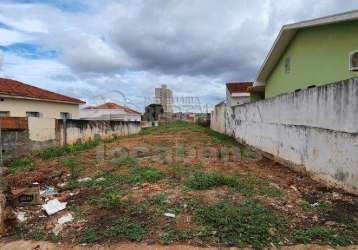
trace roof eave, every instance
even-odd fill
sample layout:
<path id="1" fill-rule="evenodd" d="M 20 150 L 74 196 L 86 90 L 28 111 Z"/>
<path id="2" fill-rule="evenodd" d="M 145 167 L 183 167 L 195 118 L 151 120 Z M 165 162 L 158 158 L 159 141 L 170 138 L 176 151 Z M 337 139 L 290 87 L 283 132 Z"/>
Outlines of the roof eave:
<path id="1" fill-rule="evenodd" d="M 30 100 L 41 101 L 51 102 L 60 103 L 71 104 L 78 105 L 85 104 L 87 103 L 81 100 L 70 102 L 72 101 L 67 101 L 57 100 L 42 98 L 37 98 L 24 96 L 10 95 L 7 93 L 1 93 L 0 91 L 0 96 L 9 98 L 22 99 Z"/>

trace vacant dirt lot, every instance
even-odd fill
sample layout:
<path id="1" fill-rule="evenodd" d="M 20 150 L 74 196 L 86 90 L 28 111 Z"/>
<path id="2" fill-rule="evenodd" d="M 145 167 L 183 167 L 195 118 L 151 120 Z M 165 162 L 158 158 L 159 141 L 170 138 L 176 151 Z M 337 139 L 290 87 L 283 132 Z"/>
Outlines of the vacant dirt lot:
<path id="1" fill-rule="evenodd" d="M 184 123 L 175 123 L 145 130 L 139 135 L 115 139 L 108 141 L 83 144 L 62 148 L 53 148 L 34 155 L 20 158 L 9 165 L 9 173 L 5 179 L 12 190 L 30 186 L 40 186 L 42 203 L 55 199 L 66 203 L 66 208 L 50 216 L 38 205 L 13 208 L 23 222 L 9 216 L 8 225 L 8 237 L 2 240 L 9 246 L 18 239 L 59 242 L 67 247 L 78 244 L 112 247 L 125 244 L 131 249 L 162 245 L 178 249 L 178 245 L 190 247 L 221 247 L 228 246 L 262 248 L 267 247 L 291 246 L 310 243 L 337 246 L 351 246 L 358 243 L 358 199 L 340 190 L 328 188 L 304 175 L 300 174 L 265 158 L 236 143 L 232 139 L 201 127 Z M 74 218 L 64 224 L 59 223 L 59 218 L 69 214 Z M 17 241 L 30 247 L 35 242 Z"/>

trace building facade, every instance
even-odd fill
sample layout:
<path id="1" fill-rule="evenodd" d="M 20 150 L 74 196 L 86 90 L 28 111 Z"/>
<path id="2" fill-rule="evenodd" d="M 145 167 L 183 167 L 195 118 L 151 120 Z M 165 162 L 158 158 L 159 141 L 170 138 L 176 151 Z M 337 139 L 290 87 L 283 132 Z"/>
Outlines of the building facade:
<path id="1" fill-rule="evenodd" d="M 173 113 L 173 95 L 171 90 L 167 88 L 168 87 L 164 84 L 159 88 L 155 88 L 155 100 L 156 104 L 161 104 L 163 108 L 164 112 L 164 113 L 169 114 Z"/>
<path id="2" fill-rule="evenodd" d="M 336 15 L 283 26 L 272 48 L 260 70 L 257 76 L 254 89 L 260 92 L 264 91 L 264 97 L 268 98 L 282 94 L 297 91 L 331 82 L 338 81 L 358 76 L 358 10 Z"/>
<path id="3" fill-rule="evenodd" d="M 79 105 L 84 104 L 81 100 L 66 96 L 29 85 L 15 80 L 0 78 L 0 117 L 35 117 L 65 119 L 79 119 Z"/>
<path id="4" fill-rule="evenodd" d="M 250 102 L 250 93 L 249 88 L 252 87 L 253 83 L 251 82 L 238 82 L 234 83 L 227 83 L 226 86 L 226 103 L 231 107 L 244 104 Z"/>

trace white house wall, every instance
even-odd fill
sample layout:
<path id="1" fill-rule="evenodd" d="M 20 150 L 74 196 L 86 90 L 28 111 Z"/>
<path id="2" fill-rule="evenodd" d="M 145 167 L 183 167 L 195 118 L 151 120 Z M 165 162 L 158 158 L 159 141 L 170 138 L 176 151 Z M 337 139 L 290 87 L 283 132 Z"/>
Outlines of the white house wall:
<path id="1" fill-rule="evenodd" d="M 43 118 L 54 118 L 61 119 L 60 112 L 66 112 L 71 114 L 71 118 L 75 119 L 79 118 L 79 104 L 72 104 L 43 101 L 26 99 L 3 97 L 4 101 L 0 101 L 0 111 L 9 111 L 11 117 L 26 117 L 26 112 L 40 112 Z"/>

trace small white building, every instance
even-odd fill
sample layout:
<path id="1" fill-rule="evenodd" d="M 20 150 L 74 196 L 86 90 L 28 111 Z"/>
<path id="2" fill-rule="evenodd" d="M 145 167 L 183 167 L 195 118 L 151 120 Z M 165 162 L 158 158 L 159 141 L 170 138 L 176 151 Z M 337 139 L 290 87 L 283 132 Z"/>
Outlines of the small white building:
<path id="1" fill-rule="evenodd" d="M 228 107 L 232 107 L 244 104 L 250 102 L 250 95 L 249 88 L 253 86 L 253 82 L 237 82 L 233 83 L 227 83 L 226 86 L 226 100 Z"/>
<path id="2" fill-rule="evenodd" d="M 86 103 L 78 99 L 52 92 L 33 86 L 14 80 L 4 78 L 0 78 L 0 117 L 33 117 L 65 119 L 79 119 L 79 105 Z"/>
<path id="3" fill-rule="evenodd" d="M 141 121 L 141 113 L 127 107 L 121 106 L 115 103 L 108 102 L 97 106 L 90 106 L 80 110 L 80 118 L 86 120 L 109 120 L 132 121 Z"/>

